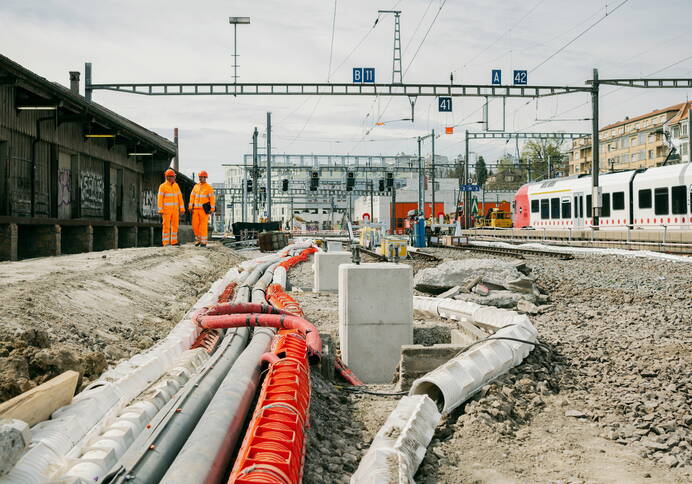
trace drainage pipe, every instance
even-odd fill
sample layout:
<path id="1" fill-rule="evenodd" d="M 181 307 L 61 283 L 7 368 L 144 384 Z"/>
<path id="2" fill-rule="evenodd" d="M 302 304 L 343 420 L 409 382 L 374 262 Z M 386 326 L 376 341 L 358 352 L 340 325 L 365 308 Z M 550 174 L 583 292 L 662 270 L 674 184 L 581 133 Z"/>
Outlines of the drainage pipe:
<path id="1" fill-rule="evenodd" d="M 535 346 L 521 341 L 536 342 L 537 332 L 526 315 L 521 315 L 513 311 L 475 307 L 467 303 L 457 304 L 453 302 L 438 303 L 429 298 L 414 299 L 414 306 L 417 310 L 438 314 L 453 314 L 459 317 L 464 317 L 473 323 L 500 328 L 490 337 L 413 382 L 409 395 L 428 395 L 437 405 L 441 412 L 448 413 L 463 403 L 482 387 L 520 363 Z"/>
<path id="2" fill-rule="evenodd" d="M 350 483 L 355 484 L 404 483 L 414 483 L 414 476 L 425 455 L 426 451 L 441 417 L 441 415 L 433 401 L 425 395 L 403 397 L 389 416 L 374 438 L 368 450 L 360 461 L 358 468 L 351 478 Z"/>

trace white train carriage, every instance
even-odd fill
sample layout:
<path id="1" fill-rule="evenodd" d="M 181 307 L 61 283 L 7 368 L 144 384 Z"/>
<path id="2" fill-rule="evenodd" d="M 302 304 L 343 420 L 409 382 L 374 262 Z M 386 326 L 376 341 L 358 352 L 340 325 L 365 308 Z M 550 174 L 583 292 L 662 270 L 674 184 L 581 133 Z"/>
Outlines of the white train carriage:
<path id="1" fill-rule="evenodd" d="M 669 166 L 602 174 L 599 178 L 602 201 L 600 228 L 616 230 L 628 227 L 648 229 L 666 227 L 670 229 L 692 229 L 692 164 L 678 164 Z M 520 188 L 515 197 L 515 227 L 550 228 L 556 229 L 573 228 L 586 228 L 592 226 L 592 177 L 582 175 L 527 184 Z"/>

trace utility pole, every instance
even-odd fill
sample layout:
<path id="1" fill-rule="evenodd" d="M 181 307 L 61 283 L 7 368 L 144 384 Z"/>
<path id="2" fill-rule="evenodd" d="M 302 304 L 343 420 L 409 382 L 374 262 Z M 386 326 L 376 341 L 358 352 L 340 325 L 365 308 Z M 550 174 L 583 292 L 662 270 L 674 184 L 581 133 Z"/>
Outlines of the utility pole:
<path id="1" fill-rule="evenodd" d="M 390 221 L 390 231 L 391 235 L 397 234 L 396 233 L 397 222 L 396 217 L 396 186 L 395 183 L 392 187 L 391 194 Z"/>
<path id="2" fill-rule="evenodd" d="M 258 163 L 258 129 L 259 128 L 255 127 L 253 133 L 253 163 L 251 177 L 252 177 L 253 193 L 253 200 L 252 219 L 253 223 L 257 223 L 257 218 L 258 206 L 257 202 L 258 182 L 258 174 L 259 170 Z"/>
<path id="3" fill-rule="evenodd" d="M 392 84 L 402 84 L 403 82 L 402 68 L 401 47 L 400 22 L 400 17 L 401 11 L 395 10 L 378 10 L 378 14 L 390 13 L 394 14 L 394 35 L 393 58 Z"/>
<path id="4" fill-rule="evenodd" d="M 599 129 L 599 78 L 598 71 L 595 67 L 593 70 L 593 80 L 591 96 L 592 98 L 592 224 L 593 228 L 598 229 L 599 225 L 599 219 L 601 212 L 601 200 L 599 184 L 599 166 L 600 162 Z"/>
<path id="5" fill-rule="evenodd" d="M 464 178 L 463 183 L 465 186 L 468 182 L 469 172 L 469 132 L 467 129 L 465 132 L 465 145 L 464 168 Z M 469 193 L 468 191 L 464 191 L 464 228 L 469 228 L 470 224 L 469 203 L 470 205 Z M 460 185 L 460 191 L 462 188 Z"/>
<path id="6" fill-rule="evenodd" d="M 247 199 L 248 195 L 247 188 L 247 181 L 248 177 L 247 162 L 244 156 L 243 159 L 243 170 L 241 178 L 242 187 L 241 210 L 241 222 L 247 222 Z"/>
<path id="7" fill-rule="evenodd" d="M 370 190 L 370 222 L 374 224 L 374 205 L 373 194 L 374 190 L 373 183 L 374 185 L 374 180 L 370 180 L 369 182 Z"/>
<path id="8" fill-rule="evenodd" d="M 433 128 L 431 133 L 432 151 L 432 159 L 431 164 L 432 168 L 431 179 L 431 187 L 432 209 L 431 213 L 433 221 L 435 221 L 437 217 L 435 209 L 435 203 L 436 199 L 435 194 L 435 139 L 435 132 Z"/>
<path id="9" fill-rule="evenodd" d="M 266 182 L 266 197 L 267 217 L 267 221 L 272 221 L 272 200 L 271 189 L 272 185 L 271 174 L 271 112 L 267 112 L 267 153 Z"/>
<path id="10" fill-rule="evenodd" d="M 418 210 L 420 215 L 425 216 L 424 209 L 425 194 L 424 191 L 424 181 L 423 174 L 424 174 L 422 158 L 421 153 L 421 146 L 422 138 L 417 136 L 418 154 Z"/>
<path id="11" fill-rule="evenodd" d="M 239 66 L 238 64 L 237 43 L 237 25 L 242 24 L 250 24 L 250 17 L 229 17 L 229 23 L 233 25 L 234 29 L 234 47 L 233 60 L 234 76 L 233 74 L 234 83 L 237 83 L 238 77 L 237 70 Z"/>

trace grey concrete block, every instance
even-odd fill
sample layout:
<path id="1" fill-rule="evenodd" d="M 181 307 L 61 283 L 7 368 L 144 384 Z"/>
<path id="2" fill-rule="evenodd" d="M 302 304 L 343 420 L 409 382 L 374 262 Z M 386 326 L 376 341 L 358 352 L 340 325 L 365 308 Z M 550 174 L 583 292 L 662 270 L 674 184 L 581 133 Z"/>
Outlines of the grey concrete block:
<path id="1" fill-rule="evenodd" d="M 338 291 L 338 273 L 339 265 L 346 264 L 351 262 L 351 253 L 346 251 L 333 252 L 317 252 L 314 256 L 314 292 Z"/>
<path id="2" fill-rule="evenodd" d="M 407 265 L 385 263 L 357 264 L 342 264 L 339 268 L 339 332 L 341 349 L 344 363 L 352 369 L 357 376 L 366 383 L 386 383 L 391 381 L 400 358 L 400 349 L 402 345 L 411 344 L 413 339 L 413 320 L 412 267 Z"/>
<path id="3" fill-rule="evenodd" d="M 405 345 L 401 347 L 401 353 L 399 365 L 399 388 L 403 391 L 408 390 L 414 381 L 445 363 L 455 356 L 468 345 L 463 344 L 439 344 L 431 346 L 413 345 Z"/>
<path id="4" fill-rule="evenodd" d="M 28 424 L 20 420 L 12 419 L 0 419 L 0 476 L 9 472 L 14 466 L 31 442 L 31 432 Z"/>

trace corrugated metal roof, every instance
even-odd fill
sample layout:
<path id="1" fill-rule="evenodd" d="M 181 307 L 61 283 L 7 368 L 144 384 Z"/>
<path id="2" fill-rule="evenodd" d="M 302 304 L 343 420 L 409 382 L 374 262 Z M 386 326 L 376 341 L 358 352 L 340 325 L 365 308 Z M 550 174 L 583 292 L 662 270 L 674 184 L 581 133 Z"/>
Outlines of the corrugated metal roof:
<path id="1" fill-rule="evenodd" d="M 0 70 L 17 79 L 27 83 L 32 87 L 44 91 L 49 95 L 65 103 L 65 107 L 71 108 L 78 112 L 90 115 L 99 121 L 110 125 L 114 128 L 127 133 L 131 136 L 138 138 L 171 155 L 175 155 L 176 149 L 175 144 L 169 140 L 153 132 L 97 103 L 87 101 L 84 97 L 57 83 L 48 80 L 29 70 L 0 53 Z"/>

